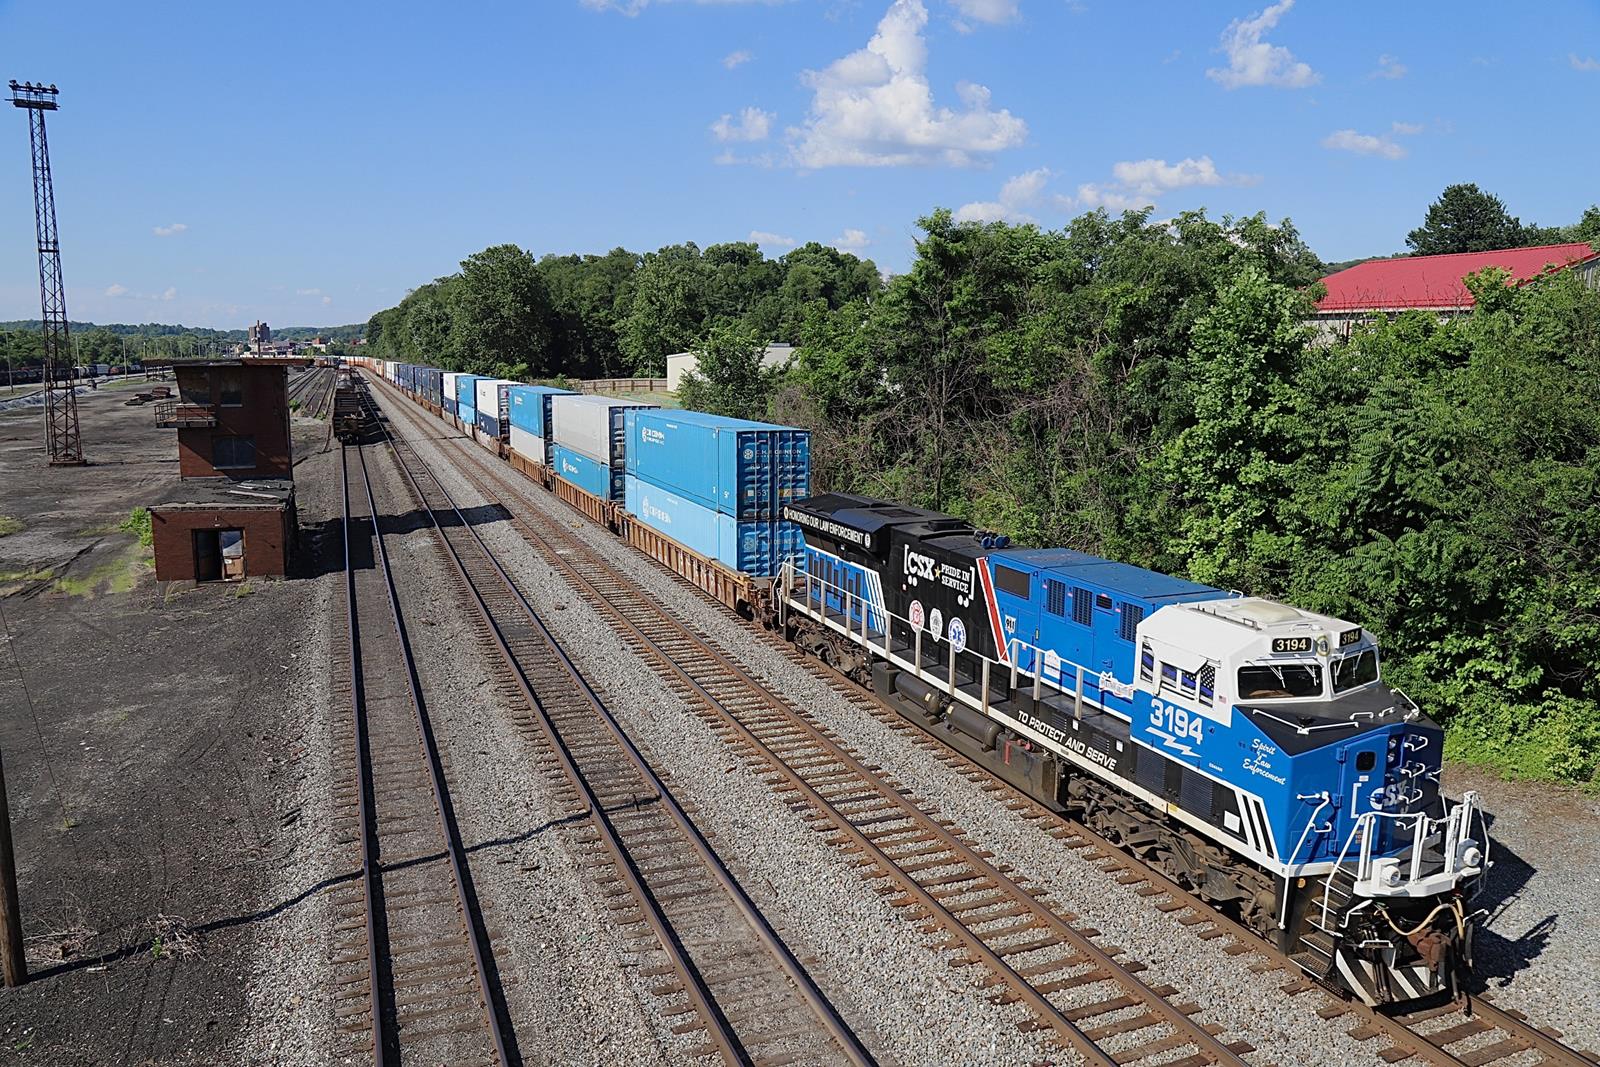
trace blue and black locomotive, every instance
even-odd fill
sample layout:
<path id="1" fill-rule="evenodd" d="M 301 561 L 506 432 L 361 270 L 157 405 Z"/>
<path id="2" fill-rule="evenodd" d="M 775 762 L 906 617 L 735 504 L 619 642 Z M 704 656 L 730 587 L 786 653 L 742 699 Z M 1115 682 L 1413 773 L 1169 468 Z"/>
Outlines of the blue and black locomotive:
<path id="1" fill-rule="evenodd" d="M 837 492 L 811 497 L 784 510 L 805 531 L 805 557 L 779 585 L 785 625 L 792 639 L 874 689 L 880 697 L 1044 802 L 1079 818 L 1285 949 L 1311 974 L 1376 1004 L 1413 999 L 1458 986 L 1470 966 L 1472 920 L 1468 905 L 1487 867 L 1487 836 L 1475 793 L 1450 803 L 1440 793 L 1442 730 L 1380 676 L 1379 649 L 1371 634 L 1356 624 L 1065 549 L 1015 549 L 958 518 Z"/>

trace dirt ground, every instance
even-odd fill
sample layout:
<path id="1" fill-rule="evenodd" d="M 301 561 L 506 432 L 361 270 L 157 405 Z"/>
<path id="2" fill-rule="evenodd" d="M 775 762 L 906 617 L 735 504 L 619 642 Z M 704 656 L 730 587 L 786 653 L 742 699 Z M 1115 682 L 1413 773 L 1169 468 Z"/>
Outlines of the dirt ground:
<path id="1" fill-rule="evenodd" d="M 0 1064 L 228 1064 L 247 1024 L 246 983 L 254 927 L 300 901 L 266 899 L 267 873 L 283 859 L 293 815 L 279 810 L 298 755 L 292 706 L 299 644 L 312 581 L 255 578 L 244 585 L 200 587 L 154 580 L 146 549 L 117 525 L 177 475 L 175 431 L 156 429 L 151 406 L 124 407 L 129 391 L 118 388 L 80 398 L 83 443 L 89 466 L 51 469 L 43 462 L 41 414 L 35 406 L 0 412 L 0 742 L 10 802 L 31 981 L 19 990 L 0 990 Z M 326 429 L 297 418 L 295 447 L 303 523 L 317 521 L 338 468 L 322 453 Z"/>

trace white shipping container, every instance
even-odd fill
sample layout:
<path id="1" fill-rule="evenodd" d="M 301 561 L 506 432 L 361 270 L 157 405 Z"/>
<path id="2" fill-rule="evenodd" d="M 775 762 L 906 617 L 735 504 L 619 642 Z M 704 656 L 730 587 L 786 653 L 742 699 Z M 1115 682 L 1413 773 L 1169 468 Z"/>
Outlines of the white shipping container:
<path id="1" fill-rule="evenodd" d="M 498 419 L 506 411 L 500 400 L 506 388 L 517 383 L 511 380 L 486 378 L 474 382 L 475 408 L 479 413 L 486 413 Z"/>
<path id="2" fill-rule="evenodd" d="M 566 394 L 552 396 L 550 437 L 553 443 L 573 450 L 607 465 L 620 465 L 623 459 L 622 449 L 623 435 L 620 412 L 628 408 L 652 408 L 656 405 L 585 394 Z"/>
<path id="3" fill-rule="evenodd" d="M 459 376 L 458 372 L 447 372 L 443 374 L 442 389 L 442 396 L 450 400 L 451 404 L 447 406 L 447 410 L 454 410 L 457 393 L 456 380 Z"/>
<path id="4" fill-rule="evenodd" d="M 548 467 L 549 461 L 545 439 L 512 424 L 510 428 L 510 446 L 512 451 L 526 459 Z"/>

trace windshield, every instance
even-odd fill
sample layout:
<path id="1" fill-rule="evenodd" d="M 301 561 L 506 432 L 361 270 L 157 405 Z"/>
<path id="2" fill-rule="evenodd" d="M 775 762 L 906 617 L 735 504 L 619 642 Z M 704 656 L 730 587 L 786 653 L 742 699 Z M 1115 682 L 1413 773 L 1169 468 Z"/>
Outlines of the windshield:
<path id="1" fill-rule="evenodd" d="M 1333 662 L 1331 667 L 1332 677 L 1332 685 L 1334 692 L 1342 692 L 1377 680 L 1378 674 L 1376 651 L 1370 649 L 1357 654 L 1346 656 Z"/>
<path id="2" fill-rule="evenodd" d="M 1237 675 L 1240 700 L 1298 698 L 1321 696 L 1323 691 L 1320 664 L 1279 664 L 1240 667 Z"/>

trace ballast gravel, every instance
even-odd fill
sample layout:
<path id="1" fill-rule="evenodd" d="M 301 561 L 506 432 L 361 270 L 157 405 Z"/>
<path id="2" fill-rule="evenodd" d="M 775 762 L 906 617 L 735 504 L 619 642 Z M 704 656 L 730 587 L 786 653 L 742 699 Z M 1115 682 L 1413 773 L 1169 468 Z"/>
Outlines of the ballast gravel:
<path id="1" fill-rule="evenodd" d="M 533 509 L 547 521 L 563 522 L 672 610 L 856 747 L 864 758 L 889 768 L 919 796 L 937 801 L 946 814 L 1023 876 L 1051 889 L 1054 904 L 1102 931 L 1100 943 L 1119 945 L 1151 968 L 1143 975 L 1148 984 L 1170 982 L 1203 1008 L 1200 1019 L 1224 1025 L 1228 1037 L 1242 1037 L 1257 1048 L 1245 1058 L 1255 1063 L 1342 1064 L 1376 1063 L 1382 1041 L 1362 1043 L 1348 1037 L 1349 1019 L 1328 1021 L 1315 1014 L 1328 1000 L 1316 991 L 1291 997 L 1281 990 L 1285 975 L 1250 973 L 1251 956 L 1230 957 L 1168 916 L 1003 805 L 904 736 L 890 729 L 769 648 L 766 639 L 529 481 L 512 506 Z M 1600 840 L 1600 804 L 1575 795 L 1558 834 L 1540 812 L 1546 787 L 1516 789 L 1452 769 L 1453 791 L 1465 784 L 1480 788 L 1497 820 L 1493 828 L 1499 860 L 1488 891 L 1489 923 L 1478 943 L 1478 964 L 1499 1004 L 1524 1010 L 1537 1022 L 1559 1027 L 1574 1048 L 1600 1048 L 1600 986 L 1593 981 L 1592 943 L 1600 931 L 1600 877 L 1576 869 L 1536 868 L 1537 860 L 1573 849 L 1587 855 Z M 536 575 L 540 589 L 550 588 L 553 576 L 515 532 L 491 526 L 498 550 L 530 560 L 521 575 Z M 439 454 L 451 463 L 474 462 L 498 470 L 498 462 L 483 449 L 441 442 Z M 610 629 L 569 592 L 561 614 L 590 618 L 594 642 L 604 645 Z M 968 1062 L 1011 1062 L 997 1046 L 992 1055 L 967 1046 Z M 637 684 L 659 684 L 647 670 L 617 667 Z M 480 501 L 468 484 L 457 478 L 464 500 Z M 867 982 L 882 983 L 882 972 L 875 968 Z"/>
<path id="2" fill-rule="evenodd" d="M 449 570 L 431 527 L 422 522 L 409 532 L 386 535 L 386 543 L 432 726 L 439 746 L 470 871 L 491 941 L 517 1046 L 524 1063 L 659 1064 L 669 1061 L 655 1034 L 666 1031 L 653 1022 L 636 954 L 608 916 L 573 842 L 582 826 L 554 797 L 554 784 L 536 769 L 532 747 L 515 728 L 494 684 L 488 657 L 469 620 L 471 608 Z M 380 450 L 368 457 L 380 509 L 388 516 L 405 515 L 416 506 L 401 476 Z"/>
<path id="3" fill-rule="evenodd" d="M 1016 1025 L 1029 1017 L 1020 1005 L 995 1005 L 976 987 L 974 969 L 950 967 L 951 952 L 930 948 L 931 939 L 888 907 L 874 883 L 863 879 L 846 855 L 832 848 L 685 706 L 666 692 L 659 679 L 625 646 L 613 630 L 578 599 L 507 522 L 488 522 L 476 527 L 562 641 L 580 669 L 612 707 L 655 767 L 670 772 L 675 795 L 698 808 L 696 824 L 715 833 L 711 842 L 827 996 L 884 1064 L 927 1065 L 1073 1063 L 1077 1057 L 1051 1048 L 1043 1035 L 1024 1032 Z M 489 503 L 450 468 L 461 453 L 447 444 L 442 452 L 412 435 L 413 444 L 440 475 L 463 508 Z M 550 518 L 575 525 L 585 521 L 564 506 Z"/>

